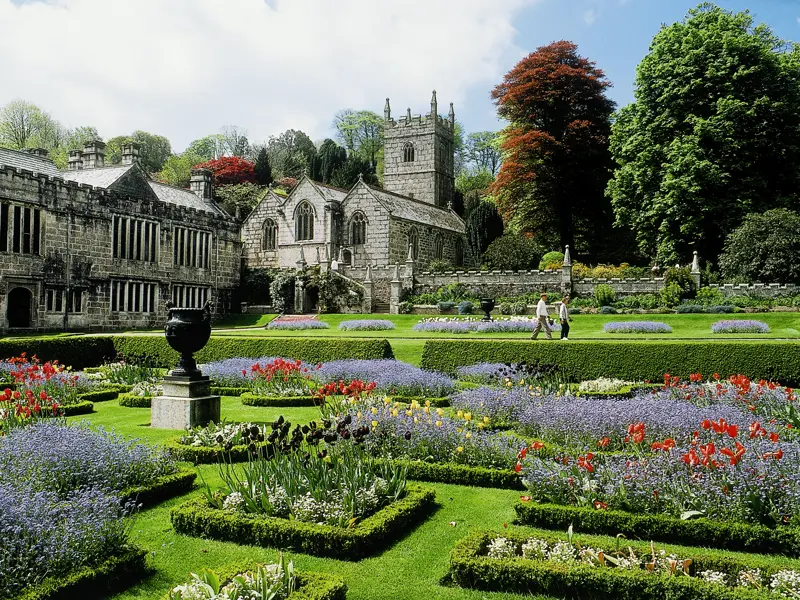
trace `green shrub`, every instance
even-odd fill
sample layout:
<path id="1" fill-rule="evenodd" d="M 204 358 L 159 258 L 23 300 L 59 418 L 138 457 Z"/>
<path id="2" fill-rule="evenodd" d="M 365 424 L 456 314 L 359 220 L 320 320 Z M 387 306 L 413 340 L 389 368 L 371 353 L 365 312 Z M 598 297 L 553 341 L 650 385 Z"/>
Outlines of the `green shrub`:
<path id="1" fill-rule="evenodd" d="M 118 396 L 118 402 L 120 406 L 131 408 L 151 408 L 152 398 L 148 397 L 139 396 L 129 393 L 123 393 Z"/>
<path id="2" fill-rule="evenodd" d="M 446 312 L 450 311 L 454 309 L 456 305 L 456 303 L 452 301 L 442 301 L 438 303 L 438 308 L 440 312 Z"/>
<path id="3" fill-rule="evenodd" d="M 676 307 L 676 312 L 680 314 L 696 314 L 705 312 L 705 307 L 697 304 L 681 304 Z"/>
<path id="4" fill-rule="evenodd" d="M 571 299 L 570 303 L 573 307 L 582 308 L 594 308 L 597 306 L 596 302 L 593 297 L 579 297 Z"/>
<path id="5" fill-rule="evenodd" d="M 458 315 L 471 315 L 473 312 L 473 303 L 469 301 L 461 301 L 458 305 Z"/>
<path id="6" fill-rule="evenodd" d="M 520 490 L 525 490 L 519 474 L 510 469 L 491 468 L 451 463 L 434 463 L 415 460 L 397 460 L 385 461 L 407 469 L 408 478 L 412 480 L 470 486 Z M 376 459 L 379 463 L 384 461 L 380 459 Z"/>
<path id="7" fill-rule="evenodd" d="M 357 560 L 381 550 L 393 541 L 418 525 L 435 506 L 435 491 L 409 484 L 405 496 L 349 528 L 341 528 L 272 517 L 244 516 L 220 509 L 211 508 L 204 498 L 186 502 L 172 509 L 170 517 L 175 531 L 182 534 L 243 544 L 287 548 L 316 556 L 326 556 L 344 560 Z"/>
<path id="8" fill-rule="evenodd" d="M 719 305 L 723 303 L 724 299 L 724 294 L 717 288 L 707 287 L 699 288 L 696 293 L 695 299 L 698 304 L 706 306 L 713 305 Z"/>
<path id="9" fill-rule="evenodd" d="M 541 255 L 541 251 L 537 242 L 524 236 L 516 234 L 506 234 L 491 242 L 483 255 L 484 262 L 491 269 L 498 270 L 527 271 L 535 268 Z"/>
<path id="10" fill-rule="evenodd" d="M 735 312 L 735 307 L 731 306 L 719 305 L 721 306 L 709 306 L 707 310 L 708 313 L 722 314 L 733 313 Z"/>
<path id="11" fill-rule="evenodd" d="M 564 258 L 564 253 L 557 251 L 551 251 L 544 254 L 541 259 L 539 263 L 539 270 L 544 270 L 551 266 L 556 264 L 560 265 L 563 264 Z"/>
<path id="12" fill-rule="evenodd" d="M 694 298 L 697 290 L 695 281 L 692 276 L 691 271 L 687 268 L 674 267 L 667 269 L 664 275 L 665 287 L 676 283 L 680 289 L 680 299 Z"/>
<path id="13" fill-rule="evenodd" d="M 453 265 L 449 260 L 441 259 L 437 259 L 429 262 L 427 270 L 433 273 L 441 273 L 453 270 Z"/>
<path id="14" fill-rule="evenodd" d="M 512 314 L 517 315 L 523 315 L 527 313 L 527 304 L 524 302 L 516 302 L 511 305 L 511 310 Z"/>
<path id="15" fill-rule="evenodd" d="M 241 387 L 226 387 L 214 386 L 212 385 L 210 389 L 210 393 L 215 395 L 236 397 L 250 390 L 249 388 Z"/>
<path id="16" fill-rule="evenodd" d="M 24 351 L 28 357 L 37 356 L 42 362 L 57 360 L 62 364 L 72 366 L 74 370 L 81 370 L 88 366 L 96 366 L 115 356 L 117 352 L 110 337 L 76 336 L 74 337 L 50 337 L 24 338 L 9 340 L 0 340 L 0 360 L 21 355 Z"/>
<path id="17" fill-rule="evenodd" d="M 756 342 L 738 341 L 715 342 L 711 341 L 650 342 L 646 341 L 575 341 L 569 344 L 535 344 L 525 341 L 499 340 L 426 340 L 422 356 L 422 368 L 454 374 L 457 367 L 484 362 L 517 363 L 525 362 L 529 365 L 557 365 L 570 381 L 580 381 L 609 377 L 630 381 L 661 381 L 667 372 L 686 379 L 693 373 L 730 375 L 743 374 L 752 379 L 766 379 L 792 385 L 800 384 L 800 342 L 792 342 L 765 340 Z"/>
<path id="18" fill-rule="evenodd" d="M 93 403 L 89 401 L 81 401 L 76 403 L 67 405 L 62 405 L 64 416 L 68 417 L 89 414 L 93 412 Z"/>
<path id="19" fill-rule="evenodd" d="M 511 303 L 507 302 L 504 302 L 499 305 L 498 309 L 501 315 L 509 315 L 513 314 L 513 307 Z"/>
<path id="20" fill-rule="evenodd" d="M 151 570 L 147 564 L 147 550 L 136 547 L 121 549 L 119 554 L 110 558 L 94 568 L 87 567 L 81 568 L 65 576 L 50 577 L 18 596 L 15 600 L 66 600 L 74 598 L 106 598 L 124 590 L 145 577 Z"/>
<path id="21" fill-rule="evenodd" d="M 193 468 L 183 468 L 174 473 L 162 476 L 147 484 L 125 488 L 120 495 L 124 501 L 132 501 L 144 507 L 151 507 L 165 500 L 188 493 L 193 487 L 197 474 Z"/>
<path id="22" fill-rule="evenodd" d="M 577 532 L 610 535 L 623 534 L 626 538 L 650 540 L 689 545 L 699 545 L 729 550 L 769 554 L 788 554 L 794 556 L 800 555 L 800 529 L 789 527 L 770 528 L 763 525 L 701 518 L 684 520 L 660 514 L 639 514 L 616 510 L 606 510 L 530 502 L 518 502 L 515 508 L 518 524 L 547 529 L 565 530 L 571 526 Z"/>
<path id="23" fill-rule="evenodd" d="M 600 314 L 616 314 L 617 310 L 612 306 L 609 306 L 605 305 L 600 307 L 600 311 L 599 309 Z"/>
<path id="24" fill-rule="evenodd" d="M 607 284 L 599 284 L 594 287 L 594 296 L 597 306 L 610 306 L 616 299 L 616 293 L 613 287 Z"/>
<path id="25" fill-rule="evenodd" d="M 450 578 L 459 586 L 506 593 L 539 594 L 558 597 L 598 600 L 664 600 L 751 600 L 775 597 L 770 592 L 728 587 L 705 581 L 696 575 L 702 571 L 710 570 L 724 573 L 729 581 L 736 581 L 740 572 L 747 569 L 759 569 L 763 576 L 770 576 L 782 568 L 792 568 L 767 557 L 737 555 L 718 551 L 676 546 L 653 547 L 645 541 L 633 541 L 604 537 L 568 534 L 554 532 L 506 530 L 501 532 L 485 531 L 474 531 L 457 543 L 451 553 Z M 585 547 L 595 547 L 610 552 L 619 546 L 622 551 L 632 550 L 638 557 L 651 557 L 654 549 L 689 560 L 690 577 L 670 576 L 650 573 L 643 569 L 632 570 L 584 565 L 567 566 L 549 561 L 531 560 L 520 557 L 506 558 L 489 558 L 486 551 L 490 542 L 497 537 L 505 538 L 519 547 L 531 537 L 542 539 L 550 545 L 571 541 Z"/>
<path id="26" fill-rule="evenodd" d="M 412 314 L 414 307 L 414 303 L 410 301 L 404 301 L 399 304 L 398 309 L 398 314 Z"/>
<path id="27" fill-rule="evenodd" d="M 78 394 L 78 397 L 82 400 L 94 402 L 101 402 L 116 399 L 119 393 L 119 392 L 113 389 L 102 389 L 100 390 L 95 390 Z"/>
<path id="28" fill-rule="evenodd" d="M 247 445 L 240 445 L 232 446 L 227 452 L 220 447 L 194 446 L 180 443 L 180 437 L 165 441 L 164 445 L 170 455 L 177 460 L 189 462 L 195 464 L 216 464 L 223 459 L 230 463 L 247 461 L 249 457 L 249 450 Z M 264 446 L 265 444 L 260 443 L 256 446 Z"/>
<path id="29" fill-rule="evenodd" d="M 671 283 L 662 288 L 660 295 L 660 299 L 662 306 L 671 307 L 678 305 L 681 299 L 681 287 L 676 283 Z"/>
<path id="30" fill-rule="evenodd" d="M 271 396 L 259 395 L 248 392 L 244 392 L 240 397 L 242 404 L 249 406 L 264 407 L 293 407 L 316 406 L 320 404 L 321 401 L 311 396 Z"/>

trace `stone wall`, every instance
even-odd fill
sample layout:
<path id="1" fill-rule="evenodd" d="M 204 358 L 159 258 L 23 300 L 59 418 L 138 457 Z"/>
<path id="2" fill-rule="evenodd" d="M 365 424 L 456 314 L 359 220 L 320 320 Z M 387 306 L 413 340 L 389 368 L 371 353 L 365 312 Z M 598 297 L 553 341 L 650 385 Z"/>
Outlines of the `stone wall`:
<path id="1" fill-rule="evenodd" d="M 497 297 L 512 296 L 544 291 L 556 293 L 561 291 L 562 271 L 477 271 L 473 270 L 441 273 L 422 272 L 415 277 L 414 294 L 435 293 L 440 287 L 458 283 L 465 285 L 470 289 L 474 289 L 477 296 Z"/>
<path id="2" fill-rule="evenodd" d="M 780 296 L 788 296 L 800 294 L 800 285 L 786 284 L 765 284 L 758 283 L 754 284 L 723 284 L 721 285 L 713 284 L 708 287 L 719 289 L 725 297 L 736 296 L 753 296 L 774 298 Z"/>
<path id="3" fill-rule="evenodd" d="M 227 221 L 214 214 L 159 201 L 123 196 L 108 190 L 5 166 L 0 171 L 0 201 L 9 205 L 38 209 L 41 215 L 39 255 L 0 251 L 0 334 L 8 331 L 8 296 L 16 287 L 23 287 L 32 293 L 30 330 L 97 329 L 160 327 L 166 319 L 165 301 L 170 299 L 173 284 L 209 288 L 218 310 L 229 309 L 230 294 L 239 282 L 241 247 L 238 225 L 232 220 Z M 157 262 L 113 258 L 112 219 L 114 215 L 145 218 L 158 223 Z M 209 232 L 211 239 L 208 269 L 173 266 L 173 227 L 186 227 Z M 111 312 L 111 281 L 118 279 L 158 285 L 154 312 Z M 66 313 L 66 291 L 81 291 L 81 311 Z M 61 310 L 56 310 L 55 301 L 48 311 L 47 290 L 62 294 Z"/>
<path id="4" fill-rule="evenodd" d="M 443 259 L 448 261 L 452 264 L 456 264 L 456 245 L 460 239 L 461 241 L 465 263 L 469 260 L 467 245 L 464 236 L 453 231 L 394 218 L 390 221 L 389 244 L 389 264 L 404 264 L 408 256 L 410 234 L 412 229 L 416 229 L 418 242 L 418 251 L 416 263 L 425 267 L 435 258 L 435 246 L 437 236 L 441 236 L 443 244 Z"/>

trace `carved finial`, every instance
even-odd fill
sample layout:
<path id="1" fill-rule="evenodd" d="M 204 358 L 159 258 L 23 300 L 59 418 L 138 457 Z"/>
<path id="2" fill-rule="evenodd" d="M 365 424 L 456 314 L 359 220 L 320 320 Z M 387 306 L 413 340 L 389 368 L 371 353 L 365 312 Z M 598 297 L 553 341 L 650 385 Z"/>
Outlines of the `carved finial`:
<path id="1" fill-rule="evenodd" d="M 564 266 L 571 266 L 571 259 L 569 245 L 566 245 L 565 248 L 563 263 Z"/>
<path id="2" fill-rule="evenodd" d="M 449 118 L 451 126 L 454 126 L 455 120 L 454 106 L 452 102 L 450 103 Z"/>
<path id="3" fill-rule="evenodd" d="M 387 122 L 391 119 L 391 114 L 390 101 L 388 97 L 387 96 L 384 111 L 384 117 Z"/>
<path id="4" fill-rule="evenodd" d="M 693 253 L 693 261 L 691 267 L 691 272 L 694 273 L 700 273 L 700 269 L 698 253 L 699 252 L 695 251 Z"/>
<path id="5" fill-rule="evenodd" d="M 431 117 L 436 118 L 438 114 L 438 107 L 436 91 L 435 88 L 432 93 L 431 104 Z"/>
<path id="6" fill-rule="evenodd" d="M 358 181 L 363 183 L 363 173 L 359 172 L 358 177 Z"/>
<path id="7" fill-rule="evenodd" d="M 406 120 L 407 124 L 410 124 L 412 118 L 411 111 L 410 107 L 408 108 L 407 109 L 407 113 Z"/>
<path id="8" fill-rule="evenodd" d="M 393 275 L 392 282 L 398 282 L 400 281 L 399 276 L 399 265 L 395 264 L 393 267 Z"/>

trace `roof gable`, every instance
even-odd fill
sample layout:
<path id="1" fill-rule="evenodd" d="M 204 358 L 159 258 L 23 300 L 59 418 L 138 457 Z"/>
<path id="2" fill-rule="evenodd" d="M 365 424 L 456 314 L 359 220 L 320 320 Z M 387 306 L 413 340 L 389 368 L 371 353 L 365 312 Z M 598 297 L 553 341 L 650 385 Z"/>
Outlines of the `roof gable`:
<path id="1" fill-rule="evenodd" d="M 57 168 L 53 162 L 49 159 L 32 154 L 28 152 L 9 149 L 0 147 L 0 165 L 8 166 L 23 169 L 53 177 L 61 177 L 62 173 Z"/>

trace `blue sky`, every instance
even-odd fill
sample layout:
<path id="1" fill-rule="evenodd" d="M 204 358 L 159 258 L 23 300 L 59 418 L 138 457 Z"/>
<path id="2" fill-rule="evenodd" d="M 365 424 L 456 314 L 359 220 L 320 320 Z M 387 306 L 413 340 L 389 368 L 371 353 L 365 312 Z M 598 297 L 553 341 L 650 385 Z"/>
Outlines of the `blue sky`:
<path id="1" fill-rule="evenodd" d="M 246 130 L 251 141 L 260 142 L 289 128 L 302 130 L 318 141 L 333 134 L 332 121 L 338 109 L 366 109 L 382 114 L 385 98 L 390 96 L 394 116 L 402 115 L 409 106 L 415 114 L 428 112 L 432 88 L 437 88 L 440 113 L 446 113 L 450 101 L 467 132 L 501 128 L 488 93 L 520 59 L 538 47 L 560 39 L 571 40 L 605 72 L 614 85 L 609 94 L 620 106 L 632 101 L 635 70 L 661 25 L 682 19 L 696 1 L 677 0 L 268 0 L 0 0 L 0 56 L 6 57 L 0 89 L 0 107 L 17 97 L 37 104 L 67 126 L 95 125 L 104 139 L 141 129 L 168 137 L 177 152 L 194 140 L 233 124 Z M 737 11 L 750 7 L 757 21 L 767 22 L 782 39 L 799 39 L 800 0 L 720 0 L 720 6 Z"/>
<path id="2" fill-rule="evenodd" d="M 698 5 L 698 1 L 672 0 L 542 0 L 520 12 L 514 23 L 518 31 L 517 44 L 526 54 L 552 41 L 566 39 L 576 43 L 581 54 L 596 62 L 614 85 L 608 93 L 621 106 L 633 101 L 635 70 L 642 57 L 646 55 L 652 39 L 662 25 L 682 20 L 688 11 Z M 718 6 L 737 12 L 749 9 L 757 22 L 763 22 L 770 26 L 778 36 L 786 40 L 800 40 L 800 0 L 733 0 L 716 2 Z M 488 98 L 488 90 L 470 90 L 466 114 L 461 110 L 461 117 L 468 130 L 497 128 L 497 121 L 491 117 L 493 106 Z"/>

